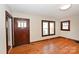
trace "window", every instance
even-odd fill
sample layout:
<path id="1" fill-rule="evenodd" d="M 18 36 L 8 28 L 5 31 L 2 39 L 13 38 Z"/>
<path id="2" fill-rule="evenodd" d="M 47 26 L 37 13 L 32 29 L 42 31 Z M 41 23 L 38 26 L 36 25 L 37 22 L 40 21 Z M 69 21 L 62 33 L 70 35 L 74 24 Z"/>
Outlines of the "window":
<path id="1" fill-rule="evenodd" d="M 43 35 L 48 35 L 48 22 L 46 20 L 43 24 Z"/>
<path id="2" fill-rule="evenodd" d="M 55 35 L 55 21 L 52 21 L 42 20 L 42 36 L 46 36 Z"/>
<path id="3" fill-rule="evenodd" d="M 50 34 L 54 34 L 54 22 L 51 22 L 49 23 L 50 25 L 49 29 L 50 27 Z"/>
<path id="4" fill-rule="evenodd" d="M 61 30 L 66 31 L 70 31 L 70 21 L 61 21 Z"/>

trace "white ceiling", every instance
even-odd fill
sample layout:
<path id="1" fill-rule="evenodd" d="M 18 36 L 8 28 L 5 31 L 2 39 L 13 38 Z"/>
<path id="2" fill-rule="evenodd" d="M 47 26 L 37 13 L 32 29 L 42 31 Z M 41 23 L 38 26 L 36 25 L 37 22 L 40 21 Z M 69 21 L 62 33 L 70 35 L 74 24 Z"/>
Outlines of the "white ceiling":
<path id="1" fill-rule="evenodd" d="M 59 9 L 61 5 L 62 4 L 9 4 L 8 7 L 11 8 L 12 11 L 15 12 L 20 12 L 33 14 L 40 15 L 50 16 L 57 17 L 62 17 L 72 15 L 79 15 L 79 4 L 72 4 L 71 8 L 70 8 L 67 10 L 63 11 Z"/>

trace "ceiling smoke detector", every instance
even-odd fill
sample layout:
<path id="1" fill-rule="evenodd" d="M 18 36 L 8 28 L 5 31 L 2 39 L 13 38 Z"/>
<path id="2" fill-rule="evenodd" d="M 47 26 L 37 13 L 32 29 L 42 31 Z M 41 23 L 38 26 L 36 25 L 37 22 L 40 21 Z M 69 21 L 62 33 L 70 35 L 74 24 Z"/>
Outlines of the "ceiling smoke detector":
<path id="1" fill-rule="evenodd" d="M 71 6 L 71 4 L 65 4 L 60 6 L 60 10 L 66 10 L 70 8 Z"/>

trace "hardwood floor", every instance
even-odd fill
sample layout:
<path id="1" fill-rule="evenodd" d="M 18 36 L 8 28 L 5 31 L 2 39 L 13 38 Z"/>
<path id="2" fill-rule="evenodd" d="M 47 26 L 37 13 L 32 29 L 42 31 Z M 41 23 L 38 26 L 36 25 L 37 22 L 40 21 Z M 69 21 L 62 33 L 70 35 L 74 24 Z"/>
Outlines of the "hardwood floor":
<path id="1" fill-rule="evenodd" d="M 18 46 L 12 49 L 9 53 L 10 54 L 79 54 L 79 43 L 77 43 L 74 41 L 66 38 L 60 37 L 56 38 L 54 38 L 46 40 L 35 42 L 29 44 Z"/>

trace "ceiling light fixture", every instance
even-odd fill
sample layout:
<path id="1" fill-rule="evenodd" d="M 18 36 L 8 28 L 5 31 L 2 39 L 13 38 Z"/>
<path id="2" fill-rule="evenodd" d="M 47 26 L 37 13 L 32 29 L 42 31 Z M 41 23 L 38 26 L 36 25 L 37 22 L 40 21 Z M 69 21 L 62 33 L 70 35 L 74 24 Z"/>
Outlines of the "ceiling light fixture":
<path id="1" fill-rule="evenodd" d="M 70 8 L 71 6 L 71 4 L 65 4 L 60 7 L 61 10 L 66 10 Z"/>

